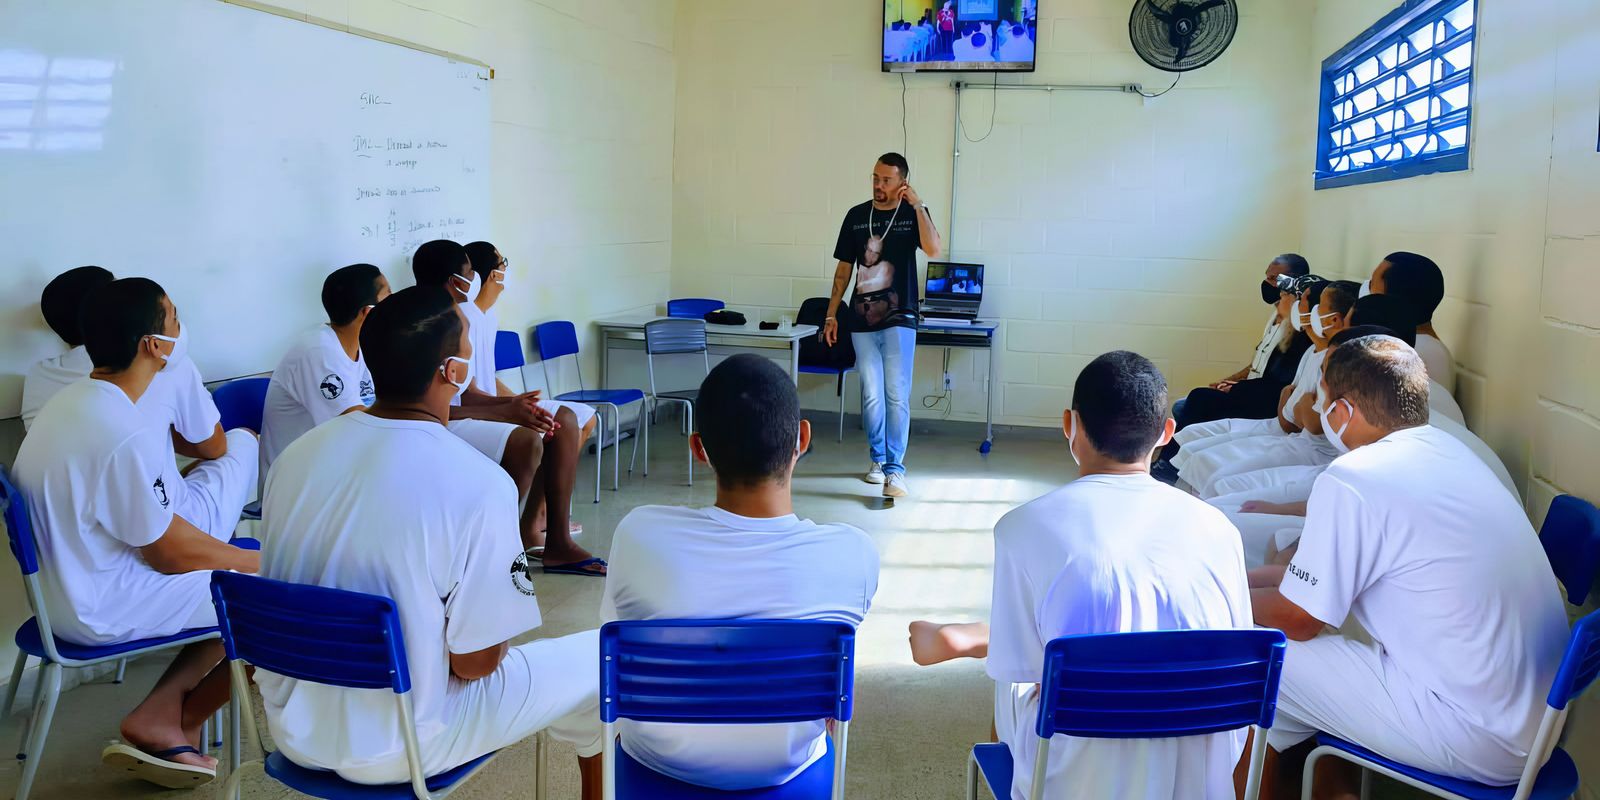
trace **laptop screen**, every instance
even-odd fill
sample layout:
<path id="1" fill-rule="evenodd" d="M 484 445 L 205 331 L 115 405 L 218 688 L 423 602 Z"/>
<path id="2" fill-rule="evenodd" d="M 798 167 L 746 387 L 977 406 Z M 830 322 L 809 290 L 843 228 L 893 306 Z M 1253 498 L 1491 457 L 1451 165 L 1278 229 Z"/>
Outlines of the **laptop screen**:
<path id="1" fill-rule="evenodd" d="M 929 261 L 926 268 L 925 299 L 931 301 L 968 301 L 975 304 L 981 299 L 983 291 L 983 279 L 984 265 L 978 264 Z"/>

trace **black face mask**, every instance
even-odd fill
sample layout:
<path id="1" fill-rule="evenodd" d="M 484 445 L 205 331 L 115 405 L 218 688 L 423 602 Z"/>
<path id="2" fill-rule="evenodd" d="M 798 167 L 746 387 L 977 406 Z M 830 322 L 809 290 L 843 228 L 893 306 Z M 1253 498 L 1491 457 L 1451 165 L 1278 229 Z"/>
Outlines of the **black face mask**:
<path id="1" fill-rule="evenodd" d="M 1264 281 L 1260 284 L 1261 290 L 1261 297 L 1263 301 L 1268 304 L 1274 304 L 1278 301 L 1280 293 L 1279 289 L 1273 284 Z"/>

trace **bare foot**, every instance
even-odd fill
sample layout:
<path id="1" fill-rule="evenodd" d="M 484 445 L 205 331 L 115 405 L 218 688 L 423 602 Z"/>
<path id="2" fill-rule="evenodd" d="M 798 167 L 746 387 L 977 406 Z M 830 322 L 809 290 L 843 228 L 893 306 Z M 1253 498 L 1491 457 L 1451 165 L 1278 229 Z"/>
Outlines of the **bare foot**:
<path id="1" fill-rule="evenodd" d="M 150 711 L 141 706 L 124 719 L 120 728 L 121 737 L 133 747 L 150 754 L 186 745 L 196 747 L 203 751 L 199 730 L 185 731 L 177 721 L 178 715 L 174 715 L 164 722 L 154 718 Z M 194 753 L 186 753 L 167 757 L 168 761 L 215 770 L 218 764 L 218 759 L 206 755 Z"/>
<path id="2" fill-rule="evenodd" d="M 546 567 L 558 567 L 578 563 L 593 558 L 592 554 L 582 548 L 575 545 L 565 548 L 546 544 L 541 564 Z M 607 568 L 600 564 L 593 564 L 583 567 L 585 571 L 600 575 L 607 575 Z"/>
<path id="3" fill-rule="evenodd" d="M 988 635 L 987 625 L 980 623 L 942 624 L 925 621 L 913 621 L 909 627 L 909 638 L 913 661 L 919 665 L 927 666 L 962 657 L 982 658 L 987 655 Z"/>

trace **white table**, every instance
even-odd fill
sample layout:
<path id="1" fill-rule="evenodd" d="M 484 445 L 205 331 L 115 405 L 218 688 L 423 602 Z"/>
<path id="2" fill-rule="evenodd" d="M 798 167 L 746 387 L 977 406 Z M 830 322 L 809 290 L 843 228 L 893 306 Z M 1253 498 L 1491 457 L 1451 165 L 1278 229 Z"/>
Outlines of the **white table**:
<path id="1" fill-rule="evenodd" d="M 793 325 L 786 330 L 760 330 L 757 322 L 753 320 L 742 326 L 707 324 L 708 344 L 764 349 L 790 350 L 790 377 L 798 381 L 800 341 L 806 337 L 816 335 L 819 329 L 813 325 Z M 594 321 L 600 332 L 600 378 L 602 386 L 610 386 L 608 370 L 610 345 L 614 341 L 643 341 L 645 323 L 668 318 L 651 313 L 641 313 L 632 315 L 608 318 Z"/>

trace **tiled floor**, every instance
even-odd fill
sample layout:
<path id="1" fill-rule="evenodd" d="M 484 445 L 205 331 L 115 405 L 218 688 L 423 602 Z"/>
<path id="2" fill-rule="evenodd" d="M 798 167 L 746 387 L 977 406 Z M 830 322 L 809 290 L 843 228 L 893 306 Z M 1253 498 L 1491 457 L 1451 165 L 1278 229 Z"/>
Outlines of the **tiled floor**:
<path id="1" fill-rule="evenodd" d="M 867 460 L 860 431 L 849 425 L 844 445 L 833 441 L 832 416 L 818 418 L 818 441 L 812 455 L 801 462 L 795 493 L 798 512 L 814 519 L 852 523 L 871 533 L 883 557 L 880 588 L 858 641 L 858 700 L 850 740 L 848 795 L 864 799 L 961 797 L 967 747 L 989 736 L 992 687 L 975 661 L 921 669 L 911 663 L 905 640 L 906 624 L 913 619 L 967 620 L 985 618 L 990 595 L 991 525 L 1007 510 L 1073 477 L 1073 464 L 1059 435 L 1040 430 L 1001 434 L 989 458 L 977 454 L 978 429 L 965 425 L 917 425 L 908 459 L 913 498 L 889 506 L 858 478 Z M 116 733 L 117 721 L 146 691 L 165 664 L 156 659 L 131 664 L 124 686 L 101 681 L 80 686 L 63 696 L 33 797 L 42 800 L 93 798 L 212 798 L 216 788 L 164 792 L 102 769 L 97 753 Z M 639 503 L 708 504 L 715 494 L 709 471 L 699 470 L 694 488 L 685 486 L 684 462 L 675 423 L 664 419 L 656 429 L 652 475 L 624 476 L 621 493 L 604 492 L 602 505 L 579 504 L 584 544 L 604 554 L 618 518 Z M 553 576 L 538 585 L 545 624 L 535 635 L 560 635 L 596 626 L 602 583 L 590 578 Z M 532 797 L 533 765 L 531 741 L 509 750 L 456 796 L 464 798 Z M 551 760 L 550 798 L 577 798 L 576 770 L 571 751 L 558 745 Z M 296 796 L 255 772 L 246 776 L 245 798 L 275 798 Z M 18 778 L 17 761 L 0 758 L 0 797 L 12 797 Z M 0 727 L 0 747 L 10 748 L 18 742 L 21 713 Z M 586 482 L 581 476 L 577 496 L 583 499 Z"/>

